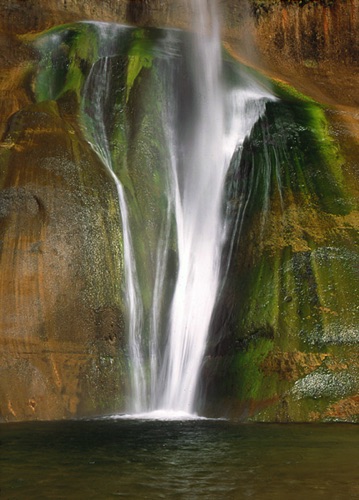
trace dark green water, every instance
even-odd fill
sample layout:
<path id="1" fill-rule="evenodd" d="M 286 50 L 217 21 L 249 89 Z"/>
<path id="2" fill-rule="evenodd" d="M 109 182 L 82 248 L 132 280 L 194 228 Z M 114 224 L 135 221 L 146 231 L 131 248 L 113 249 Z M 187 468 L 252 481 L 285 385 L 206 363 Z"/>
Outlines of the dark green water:
<path id="1" fill-rule="evenodd" d="M 244 425 L 223 421 L 186 421 L 180 422 L 105 420 L 8 424 L 0 424 L 0 447 L 1 499 L 103 499 L 120 497 L 131 499 L 184 498 L 227 499 L 338 499 L 359 498 L 359 428 L 353 425 Z"/>

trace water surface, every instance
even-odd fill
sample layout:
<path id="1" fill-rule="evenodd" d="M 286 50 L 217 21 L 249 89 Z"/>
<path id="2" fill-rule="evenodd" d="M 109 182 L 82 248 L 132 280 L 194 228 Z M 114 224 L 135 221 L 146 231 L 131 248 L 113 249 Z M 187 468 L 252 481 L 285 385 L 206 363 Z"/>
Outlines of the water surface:
<path id="1" fill-rule="evenodd" d="M 181 498 L 186 499 L 285 499 L 338 499 L 359 498 L 359 433 L 356 425 L 303 425 L 283 424 L 243 425 L 226 421 L 201 420 L 173 421 L 103 420 L 0 424 L 0 467 L 1 499 L 107 499 L 119 497 L 133 499 Z"/>

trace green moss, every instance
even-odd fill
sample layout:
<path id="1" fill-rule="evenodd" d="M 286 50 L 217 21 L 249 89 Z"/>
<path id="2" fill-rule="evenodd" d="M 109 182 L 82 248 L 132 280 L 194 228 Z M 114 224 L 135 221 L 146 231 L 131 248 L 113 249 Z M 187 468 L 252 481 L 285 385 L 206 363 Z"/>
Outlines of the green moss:
<path id="1" fill-rule="evenodd" d="M 323 336 L 316 340 L 330 345 L 344 343 L 359 343 L 359 336 L 354 335 L 359 319 L 359 312 L 355 304 L 355 297 L 358 296 L 359 288 L 359 273 L 357 272 L 359 260 L 357 252 L 351 249 L 346 249 L 339 246 L 335 247 L 320 248 L 312 253 L 311 262 L 317 285 L 318 291 L 318 305 L 323 323 Z"/>
<path id="2" fill-rule="evenodd" d="M 213 384 L 217 386 L 217 390 L 210 389 L 213 398 L 232 400 L 245 415 L 246 404 L 249 413 L 258 413 L 258 420 L 308 420 L 322 416 L 335 399 L 334 394 L 315 399 L 290 395 L 296 380 L 326 355 L 335 364 L 351 360 L 359 339 L 354 332 L 359 320 L 356 299 L 359 288 L 358 279 L 357 234 L 349 223 L 340 222 L 353 208 L 343 169 L 346 161 L 338 143 L 330 134 L 324 108 L 285 84 L 272 82 L 274 92 L 279 99 L 267 103 L 265 116 L 259 120 L 244 144 L 241 157 L 233 160 L 227 180 L 227 212 L 233 220 L 233 228 L 237 229 L 234 257 L 223 296 L 223 305 L 229 312 L 229 318 L 221 329 L 222 339 L 213 343 L 213 353 L 221 356 Z M 270 332 L 273 349 L 286 356 L 294 368 L 288 375 L 273 372 L 273 366 L 265 376 L 261 363 L 262 345 L 258 343 L 258 359 L 255 354 L 259 332 Z M 227 76 L 229 83 L 239 77 L 231 66 Z M 266 410 L 260 410 L 261 403 L 270 405 Z M 250 380 L 254 388 L 252 392 L 249 387 Z M 297 358 L 289 353 L 300 353 Z M 237 366 L 232 359 L 240 360 Z"/>
<path id="3" fill-rule="evenodd" d="M 127 88 L 126 99 L 127 103 L 132 88 L 135 80 L 139 74 L 142 68 L 150 68 L 152 63 L 151 59 L 147 57 L 135 56 L 130 55 L 129 58 L 126 87 Z"/>
<path id="4" fill-rule="evenodd" d="M 261 364 L 273 348 L 273 340 L 263 338 L 259 338 L 249 344 L 249 346 L 242 352 L 238 352 L 234 357 L 232 361 L 232 366 L 230 370 L 230 377 L 234 375 L 235 379 L 236 395 L 240 400 L 257 401 L 273 397 L 276 393 L 277 376 L 267 376 L 261 369 Z"/>
<path id="5" fill-rule="evenodd" d="M 320 104 L 310 97 L 304 94 L 294 87 L 293 87 L 285 82 L 280 80 L 271 80 L 271 85 L 274 92 L 277 96 L 285 101 L 288 101 L 308 103 L 320 107 Z"/>
<path id="6" fill-rule="evenodd" d="M 242 306 L 237 312 L 237 321 L 240 326 L 239 338 L 248 338 L 263 327 L 270 327 L 274 333 L 277 345 L 286 350 L 296 350 L 302 342 L 296 334 L 303 329 L 320 328 L 320 322 L 317 317 L 311 317 L 311 304 L 316 300 L 315 287 L 311 280 L 311 275 L 306 275 L 306 271 L 303 267 L 305 255 L 293 255 L 290 249 L 285 249 L 283 254 L 276 257 L 263 256 L 259 263 L 252 269 L 241 273 L 241 278 L 238 284 L 236 293 Z"/>
<path id="7" fill-rule="evenodd" d="M 143 68 L 151 68 L 153 60 L 153 52 L 150 50 L 153 48 L 153 44 L 144 30 L 136 30 L 134 33 L 134 38 L 130 49 L 128 55 L 127 77 L 126 84 L 126 102 L 128 101 L 131 90 L 136 79 Z"/>
<path id="8" fill-rule="evenodd" d="M 346 253 L 338 250 L 321 248 L 306 252 L 294 252 L 288 246 L 275 256 L 264 255 L 254 267 L 241 266 L 231 280 L 235 302 L 231 317 L 232 331 L 235 341 L 226 338 L 227 348 L 218 346 L 221 356 L 214 380 L 216 390 L 211 389 L 212 397 L 234 401 L 253 408 L 269 404 L 269 409 L 255 411 L 258 421 L 309 421 L 314 415 L 324 415 L 329 406 L 339 398 L 355 393 L 359 385 L 358 372 L 355 362 L 359 339 L 355 327 L 359 320 L 356 304 L 358 281 L 355 264 L 357 257 L 355 253 Z M 288 376 L 278 368 L 264 369 L 272 352 L 276 352 L 276 356 L 287 353 L 299 353 L 288 365 Z M 306 380 L 312 395 L 296 390 L 296 380 Z M 333 388 L 344 387 L 340 377 L 348 377 L 348 391 L 336 393 Z M 313 377 L 307 375 L 302 379 L 304 373 L 310 373 L 321 359 L 324 376 L 320 376 L 320 370 L 313 372 Z M 332 373 L 332 366 L 345 371 L 338 377 Z M 327 394 L 325 388 L 327 379 L 331 381 L 329 385 L 334 390 Z M 287 364 L 283 361 L 283 370 Z"/>
<path id="9" fill-rule="evenodd" d="M 57 27 L 43 33 L 37 37 L 35 44 L 40 52 L 41 56 L 35 88 L 35 94 L 37 101 L 59 98 L 68 91 L 75 91 L 80 102 L 80 93 L 87 73 L 92 64 L 96 59 L 98 52 L 98 42 L 96 32 L 91 26 L 84 24 L 78 24 L 74 25 L 65 25 Z"/>
<path id="10" fill-rule="evenodd" d="M 255 176 L 248 188 L 248 193 L 252 185 L 258 186 L 254 194 L 247 193 L 250 197 L 248 211 L 253 212 L 265 209 L 269 202 L 277 194 L 283 198 L 288 196 L 290 190 L 296 198 L 299 203 L 314 202 L 322 211 L 337 215 L 345 215 L 351 211 L 351 202 L 345 186 L 342 170 L 344 160 L 337 146 L 329 136 L 327 123 L 324 113 L 318 106 L 306 103 L 293 103 L 279 101 L 268 103 L 265 116 L 257 123 L 245 144 L 239 169 L 246 177 Z"/>
<path id="11" fill-rule="evenodd" d="M 242 195 L 249 196 L 248 212 L 264 210 L 275 196 L 284 197 L 289 188 L 295 195 L 299 203 L 313 202 L 317 204 L 319 209 L 335 215 L 346 215 L 353 209 L 349 191 L 343 173 L 345 159 L 339 145 L 330 134 L 324 107 L 284 82 L 273 80 L 268 83 L 257 71 L 243 66 L 243 71 L 254 77 L 279 98 L 266 104 L 266 115 L 255 125 L 250 136 L 245 142 L 241 161 L 239 165 L 232 164 L 230 174 L 233 178 L 233 169 L 237 170 L 242 179 L 242 193 L 237 193 L 238 197 Z M 229 83 L 240 83 L 241 74 L 234 59 L 226 52 L 225 57 L 228 62 L 226 69 L 226 77 Z M 255 193 L 251 188 L 256 185 Z"/>

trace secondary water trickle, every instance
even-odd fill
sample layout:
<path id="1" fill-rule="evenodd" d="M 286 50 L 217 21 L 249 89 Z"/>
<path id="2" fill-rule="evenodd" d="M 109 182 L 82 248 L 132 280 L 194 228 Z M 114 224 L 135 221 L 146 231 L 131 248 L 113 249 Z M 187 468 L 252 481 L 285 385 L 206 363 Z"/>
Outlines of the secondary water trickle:
<path id="1" fill-rule="evenodd" d="M 83 91 L 83 115 L 91 118 L 87 132 L 88 140 L 110 170 L 116 183 L 122 220 L 129 359 L 131 378 L 131 393 L 129 410 L 135 413 L 158 410 L 192 413 L 196 410 L 195 398 L 199 374 L 220 282 L 222 249 L 228 235 L 223 206 L 225 180 L 232 158 L 241 154 L 241 145 L 255 123 L 264 112 L 266 101 L 272 97 L 246 75 L 238 86 L 229 86 L 225 81 L 223 67 L 219 20 L 216 1 L 191 1 L 194 23 L 194 34 L 185 36 L 184 42 L 177 32 L 167 31 L 150 47 L 154 58 L 150 64 L 156 69 L 162 94 L 156 125 L 162 132 L 163 188 L 165 192 L 166 203 L 162 211 L 161 229 L 152 261 L 153 268 L 148 275 L 135 244 L 146 245 L 145 237 L 138 236 L 131 225 L 131 206 L 120 176 L 116 178 L 116 145 L 108 124 L 115 77 L 117 44 L 128 41 L 128 28 L 100 23 L 94 24 L 99 40 L 99 57 L 89 72 Z M 170 251 L 176 254 L 175 272 L 169 270 Z M 134 73 L 135 61 L 131 59 L 127 69 L 127 86 L 130 80 L 129 67 Z M 122 103 L 123 111 L 127 104 L 127 97 Z M 141 287 L 151 290 L 145 294 Z M 151 99 L 151 95 L 144 95 L 144 99 Z M 140 168 L 148 168 L 144 162 Z"/>

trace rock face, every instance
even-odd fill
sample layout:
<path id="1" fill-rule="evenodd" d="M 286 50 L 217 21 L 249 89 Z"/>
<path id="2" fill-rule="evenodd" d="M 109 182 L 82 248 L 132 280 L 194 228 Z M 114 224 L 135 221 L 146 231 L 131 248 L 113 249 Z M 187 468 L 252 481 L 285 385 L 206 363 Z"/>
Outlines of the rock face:
<path id="1" fill-rule="evenodd" d="M 262 421 L 296 421 L 329 420 L 335 418 L 333 409 L 344 405 L 348 413 L 341 412 L 337 419 L 357 421 L 358 365 L 358 316 L 356 297 L 359 284 L 357 244 L 358 240 L 358 217 L 355 208 L 357 195 L 345 179 L 353 179 L 348 171 L 342 174 L 346 166 L 345 159 L 330 135 L 323 128 L 326 117 L 315 102 L 287 102 L 283 94 L 282 100 L 267 106 L 266 118 L 256 125 L 244 149 L 238 172 L 238 185 L 229 186 L 229 202 L 232 207 L 241 202 L 245 206 L 240 219 L 235 259 L 230 267 L 227 288 L 223 293 L 215 321 L 212 342 L 206 362 L 204 379 L 208 383 L 206 401 L 218 401 L 209 411 L 216 413 L 216 405 L 222 410 L 226 405 L 229 414 Z"/>
<path id="2" fill-rule="evenodd" d="M 109 409 L 105 403 L 111 399 L 116 403 L 123 394 L 123 361 L 119 356 L 123 340 L 121 293 L 106 275 L 122 275 L 122 265 L 120 247 L 119 214 L 112 179 L 66 117 L 66 104 L 60 109 L 54 101 L 38 105 L 30 105 L 13 115 L 3 140 L 0 161 L 1 196 L 0 200 L 1 254 L 1 385 L 0 392 L 2 417 L 6 419 L 57 418 Z M 98 192 L 105 192 L 106 196 L 98 197 Z"/>
<path id="3" fill-rule="evenodd" d="M 249 201 L 243 220 L 225 296 L 219 303 L 204 369 L 206 412 L 219 416 L 224 408 L 232 417 L 272 421 L 299 421 L 326 420 L 358 421 L 358 316 L 357 306 L 358 182 L 357 147 L 359 136 L 358 107 L 358 2 L 343 1 L 298 3 L 275 0 L 242 2 L 224 1 L 224 37 L 230 54 L 273 78 L 274 91 L 288 104 L 272 106 L 270 118 L 258 124 L 246 146 L 237 174 L 246 179 L 258 176 L 259 191 L 251 198 L 247 183 L 228 185 L 228 203 L 234 206 L 246 195 Z M 41 31 L 57 25 L 87 19 L 153 26 L 187 26 L 187 10 L 172 1 L 70 1 L 19 1 L 0 2 L 2 14 L 0 21 L 0 102 L 2 139 L 0 145 L 0 419 L 11 420 L 64 418 L 124 410 L 127 383 L 124 329 L 124 308 L 121 287 L 123 272 L 121 222 L 116 191 L 111 175 L 87 143 L 78 120 L 79 102 L 75 87 L 58 98 L 37 99 L 34 72 L 40 57 L 30 41 Z M 142 225 L 146 203 L 153 203 L 152 197 L 140 200 L 138 226 Z M 327 107 L 323 108 L 277 81 L 282 80 Z M 261 177 L 269 157 L 273 168 L 270 179 Z M 148 231 L 151 239 L 157 237 L 150 219 Z M 292 131 L 288 115 L 299 127 Z M 130 188 L 141 191 L 142 180 Z M 143 252 L 144 267 L 149 257 Z M 130 155 L 140 155 L 134 147 Z M 134 171 L 133 180 L 142 174 Z"/>
<path id="4" fill-rule="evenodd" d="M 358 18 L 358 2 L 354 1 L 348 2 L 334 1 L 316 3 L 308 2 L 301 7 L 285 2 L 268 2 L 267 7 L 263 5 L 254 8 L 257 16 L 255 34 L 261 59 L 270 72 L 289 81 L 298 89 L 314 97 L 317 101 L 335 106 L 358 107 L 359 100 L 356 89 L 359 74 L 357 34 L 359 25 Z"/>
<path id="5" fill-rule="evenodd" d="M 237 257 L 231 269 L 229 284 L 214 321 L 214 331 L 204 370 L 207 411 L 218 415 L 217 408 L 226 408 L 231 416 L 262 421 L 358 421 L 358 353 L 358 311 L 356 306 L 358 285 L 358 171 L 355 156 L 358 146 L 357 94 L 358 74 L 357 42 L 358 2 L 302 3 L 274 2 L 251 2 L 249 9 L 255 17 L 243 16 L 254 43 L 248 46 L 245 40 L 231 40 L 231 31 L 227 33 L 229 49 L 233 54 L 266 72 L 278 82 L 283 80 L 328 107 L 321 108 L 316 104 L 301 99 L 285 113 L 278 108 L 260 132 L 258 128 L 245 149 L 240 169 L 243 186 L 231 200 L 236 204 L 243 196 L 250 202 L 243 217 Z M 248 197 L 249 177 L 258 186 L 252 198 Z M 265 178 L 263 167 L 264 162 L 271 167 L 271 179 Z M 287 120 L 289 113 L 299 128 L 295 131 Z M 274 91 L 285 102 L 288 98 L 274 85 Z M 264 185 L 269 186 L 266 202 L 263 197 Z"/>

